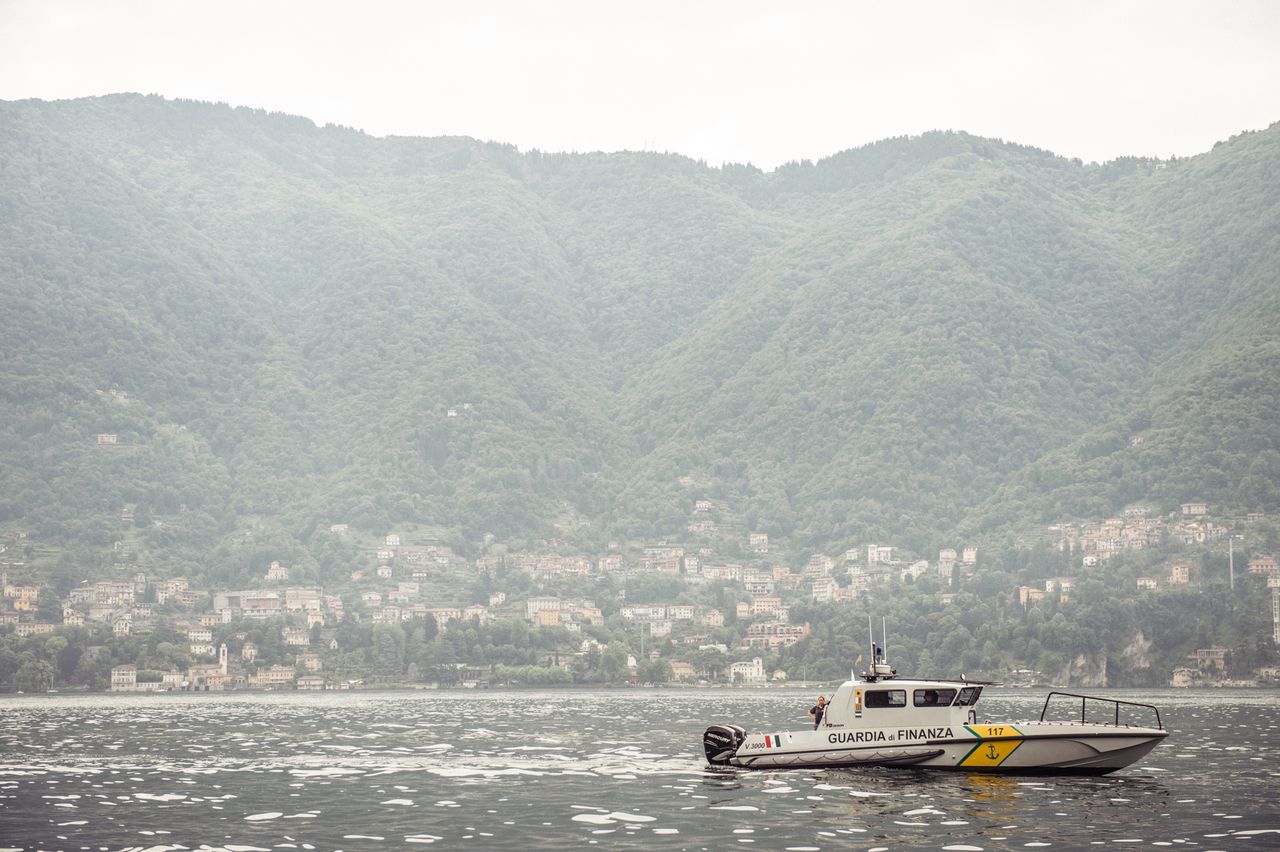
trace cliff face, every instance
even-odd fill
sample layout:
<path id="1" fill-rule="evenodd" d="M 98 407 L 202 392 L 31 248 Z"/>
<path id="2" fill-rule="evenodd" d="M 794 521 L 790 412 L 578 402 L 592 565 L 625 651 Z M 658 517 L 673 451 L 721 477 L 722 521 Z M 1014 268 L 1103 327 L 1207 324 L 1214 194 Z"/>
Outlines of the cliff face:
<path id="1" fill-rule="evenodd" d="M 1121 657 L 1129 670 L 1147 670 L 1151 669 L 1150 653 L 1153 647 L 1153 643 L 1145 638 L 1142 632 L 1138 631 L 1130 642 L 1121 653 Z"/>
<path id="2" fill-rule="evenodd" d="M 1139 630 L 1131 636 L 1118 653 L 1103 651 L 1078 655 L 1063 666 L 1056 674 L 1053 682 L 1068 687 L 1127 687 L 1146 686 L 1163 682 L 1152 669 L 1151 656 L 1154 644 Z"/>
<path id="3" fill-rule="evenodd" d="M 1108 659 L 1105 653 L 1098 654 L 1080 654 L 1063 666 L 1055 676 L 1052 682 L 1068 687 L 1108 687 L 1107 677 Z"/>

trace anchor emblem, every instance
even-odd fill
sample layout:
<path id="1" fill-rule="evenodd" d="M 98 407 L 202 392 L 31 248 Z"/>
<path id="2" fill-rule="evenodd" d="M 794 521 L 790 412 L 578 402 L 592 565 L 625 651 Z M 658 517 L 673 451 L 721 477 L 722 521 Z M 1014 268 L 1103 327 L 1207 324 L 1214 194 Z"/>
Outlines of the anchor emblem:
<path id="1" fill-rule="evenodd" d="M 998 759 L 999 755 L 993 743 L 988 743 L 988 749 L 987 758 L 994 761 Z"/>

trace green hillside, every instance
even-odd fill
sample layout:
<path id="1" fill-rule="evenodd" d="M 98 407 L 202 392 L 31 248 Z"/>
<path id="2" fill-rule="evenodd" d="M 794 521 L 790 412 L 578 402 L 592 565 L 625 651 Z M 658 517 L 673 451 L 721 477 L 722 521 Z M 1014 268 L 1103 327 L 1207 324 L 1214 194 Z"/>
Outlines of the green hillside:
<path id="1" fill-rule="evenodd" d="M 589 550 L 612 538 L 682 537 L 695 497 L 722 500 L 740 523 L 793 547 L 831 550 L 887 538 L 925 553 L 962 536 L 994 542 L 1060 517 L 1109 514 L 1138 499 L 1166 509 L 1199 498 L 1231 511 L 1280 509 L 1280 126 L 1233 139 L 1194 159 L 1085 165 L 1011 144 L 951 132 L 891 140 L 769 173 L 654 154 L 546 154 L 465 139 L 377 138 L 280 114 L 126 94 L 79 101 L 0 103 L 0 522 L 64 544 L 82 567 L 122 536 L 121 510 L 136 506 L 136 531 L 168 560 L 160 570 L 237 574 L 241 557 L 227 539 L 248 523 L 328 571 L 316 533 L 335 521 L 374 531 L 410 523 L 439 529 L 464 552 L 489 532 L 506 541 L 555 535 Z"/>

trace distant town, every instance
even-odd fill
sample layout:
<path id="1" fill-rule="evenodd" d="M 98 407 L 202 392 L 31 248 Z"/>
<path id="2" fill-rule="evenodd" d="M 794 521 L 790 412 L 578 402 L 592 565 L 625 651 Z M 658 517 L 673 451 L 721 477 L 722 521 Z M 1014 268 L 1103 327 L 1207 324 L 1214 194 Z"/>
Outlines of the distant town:
<path id="1" fill-rule="evenodd" d="M 125 538 L 114 543 L 112 574 L 84 582 L 58 598 L 23 556 L 37 553 L 26 531 L 6 530 L 0 543 L 3 578 L 0 639 L 73 636 L 96 663 L 68 672 L 11 643 L 10 682 L 19 689 L 86 688 L 117 692 L 273 689 L 332 690 L 384 686 L 474 686 L 579 682 L 768 685 L 803 679 L 804 673 L 765 664 L 812 633 L 812 623 L 791 617 L 796 606 L 869 604 L 899 585 L 929 583 L 944 606 L 981 570 L 981 554 L 976 546 L 945 547 L 927 559 L 890 544 L 870 543 L 835 554 L 814 553 L 795 566 L 771 552 L 768 534 L 749 531 L 736 549 L 742 558 L 724 560 L 713 546 L 670 543 L 610 543 L 603 555 L 567 554 L 563 542 L 544 540 L 536 552 L 514 552 L 490 541 L 483 555 L 467 560 L 430 537 L 392 531 L 370 536 L 333 522 L 327 535 L 358 546 L 359 558 L 346 578 L 324 585 L 298 581 L 291 566 L 275 559 L 260 566 L 260 580 L 250 588 L 198 588 L 192 579 L 134 570 Z M 1229 541 L 1238 527 L 1264 521 L 1263 515 L 1215 520 L 1205 503 L 1190 502 L 1164 517 L 1138 505 L 1113 518 L 1048 526 L 1031 537 L 1032 543 L 1056 552 L 1073 570 L 1034 584 L 1004 590 L 1023 610 L 1070 601 L 1075 583 L 1125 551 Z M 381 669 L 352 658 L 352 643 L 376 643 L 377 627 L 396 626 L 423 641 L 464 628 L 482 629 L 505 623 L 529 636 L 545 635 L 544 648 L 528 666 L 497 665 L 467 658 L 406 667 L 403 648 L 386 651 L 398 662 Z M 1255 685 L 1280 679 L 1276 667 L 1263 667 L 1248 678 L 1226 678 L 1227 647 L 1204 647 L 1167 675 L 1170 686 Z M 1272 642 L 1280 645 L 1280 568 L 1274 555 L 1262 555 L 1239 565 L 1240 580 L 1271 596 Z M 1200 561 L 1171 558 L 1133 581 L 1135 594 L 1200 584 Z M 699 537 L 716 531 L 721 504 L 701 498 L 693 502 L 688 530 Z M 671 601 L 628 601 L 628 583 L 665 581 L 673 591 Z M 682 591 L 717 590 L 721 605 L 681 600 Z M 1044 678 L 1036 671 L 1006 672 L 1007 683 L 1028 685 Z M 604 580 L 615 590 L 605 599 L 572 591 L 595 589 Z M 148 661 L 118 658 L 132 647 L 148 647 Z M 108 641 L 162 636 L 165 641 L 144 646 Z M 622 650 L 610 637 L 628 637 Z M 362 639 L 357 628 L 375 629 Z M 613 668 L 600 663 L 612 653 Z"/>

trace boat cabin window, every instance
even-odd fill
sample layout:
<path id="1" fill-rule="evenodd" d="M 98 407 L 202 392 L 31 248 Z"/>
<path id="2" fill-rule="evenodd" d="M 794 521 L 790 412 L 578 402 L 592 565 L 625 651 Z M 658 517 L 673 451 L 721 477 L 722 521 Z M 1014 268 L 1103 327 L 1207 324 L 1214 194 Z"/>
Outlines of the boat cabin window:
<path id="1" fill-rule="evenodd" d="M 976 703 L 982 691 L 982 687 L 978 686 L 972 686 L 961 689 L 958 702 L 959 706 L 969 706 Z"/>
<path id="2" fill-rule="evenodd" d="M 906 690 L 876 690 L 866 692 L 866 708 L 894 708 L 906 706 Z"/>
<path id="3" fill-rule="evenodd" d="M 913 702 L 915 707 L 931 707 L 950 706 L 956 697 L 957 690 L 952 688 L 946 689 L 916 689 L 913 694 Z"/>

